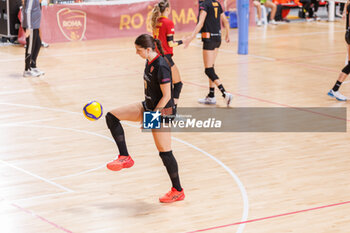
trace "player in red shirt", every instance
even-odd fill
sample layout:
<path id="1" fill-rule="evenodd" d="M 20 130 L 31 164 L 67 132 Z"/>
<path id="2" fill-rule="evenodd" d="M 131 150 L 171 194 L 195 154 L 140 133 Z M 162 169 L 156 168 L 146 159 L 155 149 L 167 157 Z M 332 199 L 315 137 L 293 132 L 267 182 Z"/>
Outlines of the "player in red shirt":
<path id="1" fill-rule="evenodd" d="M 174 23 L 167 17 L 170 13 L 170 5 L 169 0 L 162 0 L 155 5 L 152 14 L 152 21 L 153 37 L 160 40 L 162 44 L 162 47 L 164 51 L 164 56 L 168 62 L 171 69 L 174 87 L 174 97 L 175 105 L 177 104 L 183 84 L 182 84 L 180 75 L 179 71 L 172 58 L 173 54 L 173 48 L 182 44 L 182 40 L 174 41 L 174 32 L 175 34 Z"/>

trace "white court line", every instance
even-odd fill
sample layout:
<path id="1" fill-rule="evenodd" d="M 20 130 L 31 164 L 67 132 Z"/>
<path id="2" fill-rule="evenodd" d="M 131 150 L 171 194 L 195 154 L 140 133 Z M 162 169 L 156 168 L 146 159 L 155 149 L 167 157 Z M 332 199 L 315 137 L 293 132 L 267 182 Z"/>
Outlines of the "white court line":
<path id="1" fill-rule="evenodd" d="M 28 105 L 19 104 L 5 103 L 1 103 L 0 101 L 0 105 L 3 105 L 14 106 L 28 108 L 36 109 L 47 110 L 58 112 L 73 114 L 80 115 L 82 114 L 80 113 L 64 110 L 51 108 L 38 106 Z"/>
<path id="2" fill-rule="evenodd" d="M 323 21 L 325 22 L 320 21 L 322 22 L 317 22 L 317 25 L 325 26 L 330 27 L 340 28 L 344 29 L 344 33 L 346 29 L 345 30 L 345 25 L 343 26 L 337 24 L 331 25 L 330 26 L 329 22 Z"/>
<path id="3" fill-rule="evenodd" d="M 247 56 L 257 58 L 265 60 L 274 61 L 278 60 L 277 59 L 268 57 L 255 55 L 248 54 L 244 56 Z M 220 53 L 221 51 L 227 53 L 238 54 L 237 52 L 232 50 L 224 49 L 219 48 Z M 194 43 L 196 44 L 191 44 L 191 46 L 198 47 L 202 48 L 202 44 L 200 43 Z"/>
<path id="4" fill-rule="evenodd" d="M 135 50 L 133 49 L 135 48 L 125 48 L 121 49 L 116 49 L 100 50 L 96 51 L 78 52 L 68 53 L 64 54 L 48 55 L 44 55 L 40 56 L 41 58 L 62 57 L 66 57 L 78 55 L 78 56 L 92 54 L 110 53 Z M 305 33 L 285 34 L 281 35 L 269 36 L 263 37 L 266 39 L 272 38 L 295 37 L 323 34 L 327 34 L 330 32 L 313 32 L 309 33 Z M 22 56 L 18 56 L 18 58 L 6 59 L 0 59 L 0 63 L 2 62 L 21 61 L 23 60 Z M 259 40 L 262 38 L 260 37 L 249 37 L 249 40 Z M 334 33 L 339 32 L 343 32 L 346 30 L 341 30 L 337 31 L 333 31 Z M 237 43 L 238 39 L 234 39 L 230 41 L 232 42 L 236 41 Z M 266 59 L 273 59 L 271 58 L 263 58 Z"/>
<path id="5" fill-rule="evenodd" d="M 49 179 L 52 180 L 57 180 L 67 178 L 73 177 L 81 175 L 86 174 L 93 171 L 106 167 L 106 164 L 104 164 L 98 167 L 83 171 L 73 174 L 62 176 L 57 177 Z M 112 141 L 111 139 L 110 141 Z"/>
<path id="6" fill-rule="evenodd" d="M 23 198 L 15 200 L 12 200 L 12 202 L 17 203 L 23 201 L 33 200 L 41 198 L 43 198 L 55 196 L 59 196 L 65 194 L 69 194 L 73 192 L 61 192 L 59 193 L 54 193 L 43 195 L 36 196 L 27 198 Z"/>
<path id="7" fill-rule="evenodd" d="M 248 220 L 249 203 L 247 193 L 245 187 L 234 172 L 222 162 L 214 156 L 195 146 L 189 143 L 175 137 L 171 138 L 190 147 L 202 153 L 208 157 L 212 159 L 227 171 L 232 177 L 236 182 L 240 189 L 243 200 L 243 215 L 240 221 L 244 222 Z M 84 133 L 91 135 L 94 135 L 99 137 L 104 138 L 110 141 L 114 141 L 110 137 L 92 132 L 81 130 L 69 128 L 57 127 L 52 126 L 32 125 L 24 125 L 22 126 L 29 127 L 49 128 L 56 129 L 67 130 Z M 39 109 L 51 110 L 59 112 L 65 112 L 73 114 L 79 114 L 81 113 L 72 112 L 64 110 L 45 108 L 47 107 L 34 106 L 30 106 Z M 237 233 L 242 233 L 246 224 L 241 224 L 238 228 Z M 128 125 L 132 127 L 138 128 L 140 125 L 131 124 L 124 122 L 122 124 Z M 0 105 L 6 105 L 23 106 L 21 105 L 8 103 L 0 103 Z M 28 108 L 29 106 L 22 105 Z M 71 177 L 75 175 L 74 174 L 69 176 Z M 56 177 L 57 180 L 60 177 Z"/>
<path id="8" fill-rule="evenodd" d="M 41 58 L 45 58 L 60 57 L 64 57 L 75 56 L 75 55 L 79 56 L 95 54 L 107 53 L 111 53 L 135 50 L 134 48 L 125 48 L 121 49 L 117 49 L 99 50 L 95 51 L 77 52 L 61 54 L 43 55 L 39 57 Z M 16 56 L 15 58 L 7 59 L 0 59 L 0 63 L 3 62 L 22 61 L 24 61 L 23 60 L 22 56 Z"/>
<path id="9" fill-rule="evenodd" d="M 253 55 L 251 54 L 247 54 L 246 56 L 257 58 L 265 60 L 274 61 L 278 60 L 277 59 L 264 56 Z M 219 49 L 220 53 L 222 50 L 222 52 L 229 53 L 238 54 L 237 51 L 230 50 L 226 49 Z"/>
<path id="10" fill-rule="evenodd" d="M 45 182 L 53 185 L 68 192 L 74 192 L 74 191 L 61 185 L 51 181 L 47 179 L 35 174 L 28 171 L 17 166 L 11 164 L 5 161 L 1 160 L 0 159 L 0 163 L 2 163 L 8 166 L 20 171 L 36 178 Z"/>
<path id="11" fill-rule="evenodd" d="M 248 218 L 249 206 L 248 196 L 246 190 L 244 186 L 236 174 L 228 167 L 221 161 L 212 155 L 201 149 L 195 146 L 194 145 L 182 140 L 175 137 L 172 137 L 173 140 L 180 142 L 202 153 L 210 158 L 225 169 L 234 179 L 236 182 L 241 192 L 242 197 L 244 205 L 243 206 L 243 215 L 241 219 L 241 222 L 245 222 Z M 240 224 L 238 228 L 237 232 L 243 232 L 243 230 L 245 226 L 245 224 Z"/>
<path id="12" fill-rule="evenodd" d="M 57 118 L 50 118 L 37 120 L 25 121 L 13 123 L 10 123 L 0 124 L 0 127 L 13 126 L 13 125 L 26 124 L 31 123 L 42 122 L 56 120 L 59 118 L 55 117 Z"/>
<path id="13" fill-rule="evenodd" d="M 250 54 L 246 54 L 251 57 L 258 58 L 265 60 L 273 61 L 277 61 L 277 59 L 263 56 L 254 55 Z"/>
<path id="14" fill-rule="evenodd" d="M 290 34 L 276 35 L 272 35 L 264 37 L 264 39 L 275 38 L 280 38 L 289 37 L 287 38 L 296 37 L 300 37 L 312 35 L 327 34 L 329 34 L 328 30 L 326 33 L 326 31 L 324 32 L 319 32 L 301 33 Z M 249 37 L 249 40 L 260 40 L 263 38 L 259 37 Z M 345 30 L 336 30 L 332 32 L 334 33 L 341 32 L 345 32 Z"/>
<path id="15" fill-rule="evenodd" d="M 33 90 L 31 89 L 26 89 L 24 90 L 7 91 L 0 91 L 0 95 L 14 94 L 23 93 L 33 92 Z"/>

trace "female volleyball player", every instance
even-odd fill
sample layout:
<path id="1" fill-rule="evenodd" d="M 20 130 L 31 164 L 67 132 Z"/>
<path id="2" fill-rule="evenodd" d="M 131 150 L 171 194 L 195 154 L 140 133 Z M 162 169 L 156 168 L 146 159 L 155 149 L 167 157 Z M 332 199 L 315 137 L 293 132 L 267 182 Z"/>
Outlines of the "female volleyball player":
<path id="1" fill-rule="evenodd" d="M 349 74 L 350 72 L 350 60 L 349 60 L 347 65 L 343 68 L 338 77 L 338 79 L 335 84 L 333 88 L 328 92 L 328 95 L 335 98 L 339 101 L 345 101 L 349 99 L 338 91 L 341 85 L 345 80 Z M 349 2 L 349 0 L 347 0 L 346 7 L 345 5 L 346 13 L 346 28 L 345 39 L 347 43 L 348 55 L 349 57 L 350 55 L 350 36 L 349 19 L 350 15 L 349 14 L 350 7 Z"/>
<path id="2" fill-rule="evenodd" d="M 26 43 L 25 56 L 25 69 L 23 73 L 23 77 L 37 77 L 45 73 L 41 71 L 37 68 L 37 57 L 38 57 L 41 45 L 41 39 L 39 33 L 40 24 L 41 20 L 41 10 L 39 0 L 23 0 L 23 18 L 22 25 L 25 30 Z"/>
<path id="3" fill-rule="evenodd" d="M 175 32 L 174 27 L 174 23 L 168 17 L 170 13 L 170 5 L 169 0 L 162 0 L 154 6 L 151 19 L 152 18 L 151 22 L 153 31 L 153 35 L 155 39 L 159 39 L 161 41 L 162 47 L 164 51 L 164 55 L 168 61 L 171 68 L 174 86 L 174 91 L 173 95 L 174 99 L 176 105 L 178 101 L 183 84 L 182 84 L 180 75 L 179 71 L 172 58 L 173 54 L 173 47 L 177 47 L 183 43 L 182 40 L 174 41 L 174 34 Z"/>
<path id="4" fill-rule="evenodd" d="M 118 171 L 124 168 L 129 168 L 133 166 L 134 162 L 128 152 L 125 140 L 123 128 L 120 121 L 124 120 L 141 122 L 144 111 L 160 111 L 163 117 L 174 113 L 174 103 L 172 95 L 172 81 L 171 70 L 164 58 L 157 53 L 156 48 L 164 56 L 160 41 L 147 34 L 142 34 L 136 39 L 135 43 L 136 53 L 142 58 L 147 60 L 144 72 L 145 96 L 145 100 L 141 103 L 136 103 L 117 108 L 107 113 L 106 118 L 107 125 L 117 145 L 120 154 L 118 158 L 107 164 L 107 168 L 113 171 Z M 156 130 L 152 130 L 154 141 L 164 165 L 166 168 L 172 183 L 172 187 L 170 191 L 158 200 L 168 203 L 183 200 L 185 197 L 184 192 L 180 184 L 177 161 L 173 155 L 171 148 L 171 136 L 170 132 Z"/>
<path id="5" fill-rule="evenodd" d="M 203 0 L 200 5 L 200 12 L 199 21 L 193 32 L 191 36 L 187 37 L 184 41 L 185 48 L 188 47 L 189 43 L 195 38 L 197 33 L 201 31 L 202 35 L 203 47 L 203 58 L 205 69 L 205 73 L 209 79 L 209 94 L 203 99 L 199 99 L 198 102 L 204 104 L 216 104 L 215 94 L 214 96 L 215 85 L 217 86 L 222 93 L 222 94 L 228 107 L 232 100 L 233 96 L 225 90 L 214 69 L 215 61 L 217 56 L 218 50 L 221 44 L 221 20 L 223 21 L 225 28 L 226 33 L 225 35 L 225 39 L 227 43 L 230 41 L 229 34 L 229 24 L 223 11 L 221 5 L 218 1 L 214 0 Z"/>

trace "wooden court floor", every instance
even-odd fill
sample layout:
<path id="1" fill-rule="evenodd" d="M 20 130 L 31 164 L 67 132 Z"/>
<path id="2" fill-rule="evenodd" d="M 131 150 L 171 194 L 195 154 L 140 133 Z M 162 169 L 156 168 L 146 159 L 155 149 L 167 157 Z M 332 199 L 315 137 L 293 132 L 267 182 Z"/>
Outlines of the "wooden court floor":
<path id="1" fill-rule="evenodd" d="M 86 120 L 82 113 L 82 107 L 88 100 L 96 100 L 103 104 L 105 112 L 117 106 L 143 100 L 143 77 L 144 61 L 136 55 L 133 43 L 134 38 L 126 38 L 70 43 L 59 43 L 42 50 L 38 61 L 39 67 L 47 73 L 43 78 L 22 78 L 24 63 L 24 48 L 17 46 L 0 46 L 0 233 L 117 233 L 229 232 L 238 233 L 347 233 L 350 228 L 350 150 L 350 133 L 173 133 L 173 150 L 179 164 L 180 176 L 186 195 L 185 201 L 171 204 L 159 204 L 158 197 L 168 191 L 170 182 L 149 133 L 142 133 L 136 123 L 124 124 L 129 150 L 135 161 L 134 167 L 114 173 L 105 168 L 105 164 L 116 156 L 117 150 L 103 119 L 93 122 Z M 346 58 L 346 48 L 344 38 L 344 22 L 311 22 L 250 29 L 249 52 L 247 56 L 237 55 L 237 30 L 231 30 L 231 44 L 223 43 L 215 68 L 226 89 L 234 94 L 233 107 L 348 107 L 349 103 L 336 101 L 326 95 L 335 82 Z M 184 107 L 200 107 L 196 100 L 207 95 L 207 83 L 202 62 L 200 42 L 194 41 L 188 49 L 176 48 L 174 59 L 180 70 L 184 84 L 180 105 Z M 341 88 L 341 92 L 350 96 L 350 85 L 346 82 Z M 225 107 L 217 91 L 218 107 Z"/>

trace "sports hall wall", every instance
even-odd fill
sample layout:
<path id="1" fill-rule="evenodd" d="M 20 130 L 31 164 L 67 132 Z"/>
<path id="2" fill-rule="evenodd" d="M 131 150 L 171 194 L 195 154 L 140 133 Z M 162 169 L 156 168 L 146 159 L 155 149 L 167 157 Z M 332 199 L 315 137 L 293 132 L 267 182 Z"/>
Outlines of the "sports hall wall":
<path id="1" fill-rule="evenodd" d="M 144 2 L 140 2 L 125 4 L 118 4 L 107 2 L 104 4 L 84 4 L 54 5 L 44 6 L 41 25 L 43 41 L 51 43 L 54 42 L 63 42 L 109 38 L 131 36 L 135 36 L 146 32 L 151 33 L 150 22 L 150 18 L 153 7 L 158 0 Z M 171 0 L 172 11 L 169 17 L 175 22 L 175 30 L 178 32 L 192 31 L 196 24 L 198 12 L 198 0 Z M 235 1 L 230 0 L 230 6 L 235 5 Z"/>

